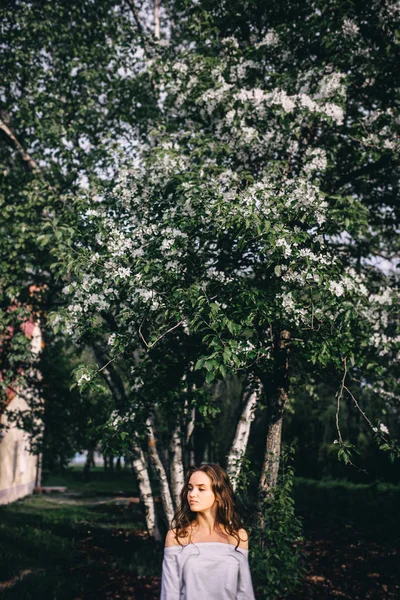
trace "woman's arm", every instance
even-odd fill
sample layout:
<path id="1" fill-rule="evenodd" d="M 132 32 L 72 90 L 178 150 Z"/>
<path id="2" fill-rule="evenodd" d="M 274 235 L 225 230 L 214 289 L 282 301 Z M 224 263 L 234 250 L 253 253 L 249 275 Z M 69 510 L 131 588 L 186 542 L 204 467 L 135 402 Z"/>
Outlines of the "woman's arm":
<path id="1" fill-rule="evenodd" d="M 170 530 L 167 534 L 165 542 L 164 557 L 162 567 L 162 579 L 160 600 L 180 600 L 180 571 L 178 563 L 178 553 L 177 555 L 178 548 L 174 549 L 178 545 L 176 541 L 174 531 Z"/>
<path id="2" fill-rule="evenodd" d="M 248 550 L 248 542 L 249 538 L 248 534 L 246 530 L 242 528 L 243 529 L 239 529 L 238 533 L 240 540 L 239 547 L 244 549 Z"/>
<path id="3" fill-rule="evenodd" d="M 175 534 L 175 530 L 169 530 L 166 536 L 165 543 L 165 547 L 167 547 L 179 545 L 176 539 Z"/>
<path id="4" fill-rule="evenodd" d="M 240 539 L 239 549 L 240 548 L 246 551 L 242 553 L 240 563 L 237 596 L 236 597 L 237 600 L 255 600 L 250 571 L 248 560 L 248 543 L 249 537 L 245 529 L 240 529 L 238 532 Z"/>

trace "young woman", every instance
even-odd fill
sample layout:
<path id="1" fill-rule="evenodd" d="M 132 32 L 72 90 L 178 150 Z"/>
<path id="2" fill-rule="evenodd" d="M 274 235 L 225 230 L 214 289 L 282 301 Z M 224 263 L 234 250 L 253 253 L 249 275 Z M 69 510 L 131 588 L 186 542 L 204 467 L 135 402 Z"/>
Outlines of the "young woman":
<path id="1" fill-rule="evenodd" d="M 174 517 L 172 530 L 167 532 L 163 562 L 161 600 L 254 600 L 254 596 L 248 562 L 248 537 L 246 532 L 241 526 L 233 498 L 233 490 L 227 474 L 221 467 L 215 464 L 204 464 L 197 468 L 191 468 L 187 475 L 185 484 L 181 492 L 180 506 Z"/>

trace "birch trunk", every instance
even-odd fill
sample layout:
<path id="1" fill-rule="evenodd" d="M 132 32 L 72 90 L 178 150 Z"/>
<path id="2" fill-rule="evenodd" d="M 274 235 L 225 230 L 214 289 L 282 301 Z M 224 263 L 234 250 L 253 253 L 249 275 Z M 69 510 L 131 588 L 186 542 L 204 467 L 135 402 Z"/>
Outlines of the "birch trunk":
<path id="1" fill-rule="evenodd" d="M 194 445 L 194 439 L 193 439 L 195 427 L 196 409 L 193 407 L 190 412 L 190 417 L 186 429 L 186 449 L 188 460 L 189 467 L 194 466 L 195 462 Z"/>
<path id="2" fill-rule="evenodd" d="M 170 447 L 171 456 L 170 467 L 170 473 L 172 494 L 175 506 L 178 507 L 180 503 L 180 493 L 183 487 L 184 483 L 183 454 L 181 435 L 181 428 L 179 423 L 173 432 Z"/>
<path id="3" fill-rule="evenodd" d="M 196 411 L 195 407 L 189 408 L 189 397 L 187 396 L 185 403 L 186 430 L 185 441 L 185 447 L 187 462 L 186 464 L 189 466 L 194 466 L 195 462 L 194 447 L 194 433 L 195 427 Z M 196 390 L 196 386 L 194 383 L 191 389 L 194 390 L 192 391 Z M 188 392 L 188 387 L 185 391 Z M 192 367 L 190 369 L 192 372 Z"/>
<path id="4" fill-rule="evenodd" d="M 241 467 L 241 460 L 245 453 L 247 446 L 250 433 L 251 424 L 254 419 L 256 409 L 261 390 L 261 382 L 257 380 L 252 390 L 247 394 L 247 398 L 237 425 L 235 434 L 227 460 L 227 471 L 232 483 L 233 489 L 236 490 Z"/>
<path id="5" fill-rule="evenodd" d="M 282 330 L 276 338 L 274 346 L 275 358 L 274 388 L 268 412 L 268 430 L 266 440 L 265 454 L 264 459 L 260 482 L 260 491 L 261 495 L 270 496 L 277 484 L 281 451 L 281 442 L 283 415 L 288 399 L 289 377 L 289 362 L 290 340 L 291 335 L 289 331 Z"/>
<path id="6" fill-rule="evenodd" d="M 154 500 L 151 488 L 147 466 L 144 454 L 138 442 L 134 442 L 132 446 L 132 465 L 138 481 L 139 487 L 140 497 L 145 507 L 146 524 L 149 534 L 157 541 L 161 541 L 161 535 L 157 526 L 155 506 Z"/>
<path id="7" fill-rule="evenodd" d="M 155 29 L 154 31 L 155 37 L 156 39 L 160 39 L 160 30 L 159 9 L 159 0 L 154 0 L 154 25 Z"/>
<path id="8" fill-rule="evenodd" d="M 171 527 L 171 523 L 174 515 L 174 509 L 169 486 L 166 471 L 157 450 L 153 426 L 151 421 L 149 418 L 146 423 L 148 430 L 148 443 L 149 453 L 158 475 L 160 483 L 161 498 L 169 528 Z"/>

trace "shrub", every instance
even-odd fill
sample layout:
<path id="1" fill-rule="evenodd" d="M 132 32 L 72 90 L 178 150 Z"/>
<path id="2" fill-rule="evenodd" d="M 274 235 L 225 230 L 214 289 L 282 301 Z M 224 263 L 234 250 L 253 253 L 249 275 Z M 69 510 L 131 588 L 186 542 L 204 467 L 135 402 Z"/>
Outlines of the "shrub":
<path id="1" fill-rule="evenodd" d="M 273 493 L 267 497 L 262 498 L 259 503 L 257 517 L 254 524 L 251 528 L 250 562 L 254 586 L 257 596 L 264 600 L 272 600 L 281 596 L 285 597 L 296 588 L 301 581 L 305 570 L 303 563 L 301 545 L 302 539 L 302 522 L 295 514 L 293 495 L 294 470 L 289 462 L 293 453 L 292 449 L 282 457 L 282 466 L 278 484 Z"/>

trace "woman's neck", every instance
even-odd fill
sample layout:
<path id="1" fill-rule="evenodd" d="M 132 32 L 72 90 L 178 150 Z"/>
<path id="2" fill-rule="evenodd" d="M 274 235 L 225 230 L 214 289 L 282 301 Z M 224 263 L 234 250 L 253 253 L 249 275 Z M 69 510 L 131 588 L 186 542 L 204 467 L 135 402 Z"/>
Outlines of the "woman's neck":
<path id="1" fill-rule="evenodd" d="M 207 534 L 211 536 L 215 531 L 217 527 L 216 519 L 216 515 L 212 515 L 211 511 L 208 511 L 204 513 L 202 512 L 197 514 L 196 524 L 197 526 L 196 530 L 204 535 L 208 535 Z"/>

